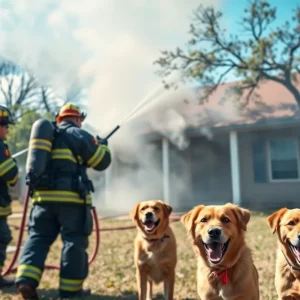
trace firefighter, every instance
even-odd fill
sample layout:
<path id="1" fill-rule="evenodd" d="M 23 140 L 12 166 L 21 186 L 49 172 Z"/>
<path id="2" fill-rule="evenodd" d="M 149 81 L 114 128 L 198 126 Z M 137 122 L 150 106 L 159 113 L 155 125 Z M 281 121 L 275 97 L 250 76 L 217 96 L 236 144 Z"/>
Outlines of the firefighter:
<path id="1" fill-rule="evenodd" d="M 88 246 L 88 238 L 92 231 L 93 224 L 91 212 L 91 194 L 93 190 L 92 183 L 87 177 L 86 168 L 90 167 L 97 171 L 103 171 L 110 165 L 111 159 L 110 151 L 107 145 L 107 140 L 95 138 L 86 131 L 81 129 L 81 125 L 86 116 L 76 105 L 66 104 L 61 109 L 56 118 L 57 130 L 51 145 L 48 140 L 29 141 L 29 148 L 40 147 L 51 152 L 51 158 L 41 179 L 37 180 L 33 173 L 28 175 L 31 179 L 33 207 L 30 214 L 29 225 L 29 235 L 21 255 L 17 272 L 16 283 L 17 289 L 22 295 L 24 299 L 38 299 L 36 291 L 43 273 L 45 260 L 50 247 L 60 233 L 63 243 L 60 268 L 59 291 L 60 297 L 66 299 L 87 295 L 91 292 L 82 288 L 84 281 L 88 275 L 88 256 L 86 250 Z"/>
<path id="2" fill-rule="evenodd" d="M 7 217 L 12 213 L 11 206 L 11 198 L 9 192 L 9 186 L 13 186 L 17 183 L 18 179 L 18 169 L 17 165 L 15 161 L 11 156 L 7 146 L 4 141 L 8 132 L 9 125 L 13 125 L 14 123 L 11 114 L 9 110 L 3 106 L 0 106 L 0 288 L 14 285 L 14 280 L 4 279 L 1 275 L 4 264 L 6 257 L 6 250 L 8 245 L 11 241 L 12 237 L 10 229 L 7 223 Z"/>

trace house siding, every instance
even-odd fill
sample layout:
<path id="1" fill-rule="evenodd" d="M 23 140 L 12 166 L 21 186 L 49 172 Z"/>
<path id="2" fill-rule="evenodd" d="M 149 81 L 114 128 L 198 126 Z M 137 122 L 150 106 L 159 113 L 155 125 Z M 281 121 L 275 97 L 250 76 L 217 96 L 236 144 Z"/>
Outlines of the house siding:
<path id="1" fill-rule="evenodd" d="M 284 206 L 292 208 L 295 207 L 299 207 L 300 191 L 300 181 L 271 182 L 268 165 L 268 161 L 267 140 L 275 138 L 297 138 L 299 144 L 300 138 L 300 127 L 293 127 L 295 128 L 282 129 L 264 130 L 252 132 L 239 132 L 239 139 L 240 168 L 241 180 L 242 205 L 250 208 L 254 210 L 273 210 Z M 256 181 L 254 175 L 255 173 L 253 161 L 253 143 L 258 140 L 264 141 L 265 159 L 264 165 L 266 174 L 266 178 L 260 182 Z"/>
<path id="2" fill-rule="evenodd" d="M 227 202 L 232 202 L 232 189 L 230 167 L 230 152 L 229 137 L 227 133 L 223 135 L 215 135 L 211 141 L 204 137 L 192 138 L 190 148 L 189 147 L 191 161 L 190 165 L 191 175 L 191 192 L 189 188 L 186 192 L 192 194 L 192 201 L 188 204 L 196 205 L 203 204 L 207 205 L 224 204 Z"/>

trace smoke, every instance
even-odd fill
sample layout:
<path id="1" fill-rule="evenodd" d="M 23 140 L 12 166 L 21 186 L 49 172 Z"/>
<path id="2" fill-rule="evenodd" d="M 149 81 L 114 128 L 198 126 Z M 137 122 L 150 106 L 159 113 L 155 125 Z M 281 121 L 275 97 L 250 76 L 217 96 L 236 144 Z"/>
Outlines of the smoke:
<path id="1" fill-rule="evenodd" d="M 200 3 L 220 6 L 221 0 L 210 1 L 206 0 L 174 1 L 146 1 L 142 0 L 120 1 L 92 1 L 84 2 L 77 0 L 35 0 L 27 1 L 23 0 L 7 1 L 0 1 L 0 50 L 2 55 L 34 73 L 43 84 L 53 87 L 59 95 L 64 95 L 75 82 L 86 89 L 85 98 L 81 100 L 88 108 L 88 124 L 93 127 L 93 132 L 103 136 L 107 133 L 135 108 L 137 104 L 159 84 L 159 79 L 154 74 L 153 61 L 158 58 L 160 50 L 171 49 L 185 42 L 192 12 Z M 108 141 L 112 151 L 113 164 L 100 176 L 95 172 L 91 172 L 96 187 L 95 204 L 102 210 L 127 212 L 136 202 L 149 198 L 162 198 L 162 179 L 161 142 L 150 144 L 135 133 L 145 130 L 157 131 L 167 138 L 175 149 L 186 150 L 190 143 L 185 133 L 186 128 L 195 126 L 204 119 L 210 118 L 206 112 L 196 117 L 182 114 L 182 107 L 191 111 L 197 106 L 197 91 L 188 90 L 185 86 L 175 91 L 167 91 L 160 95 L 139 114 L 135 122 L 129 122 L 122 125 L 120 130 Z M 185 184 L 185 173 L 181 174 L 180 179 L 172 172 L 172 185 L 177 192 L 183 191 Z M 209 138 L 213 137 L 208 125 L 201 128 L 203 134 Z M 103 194 L 105 184 L 108 184 L 108 190 Z"/>

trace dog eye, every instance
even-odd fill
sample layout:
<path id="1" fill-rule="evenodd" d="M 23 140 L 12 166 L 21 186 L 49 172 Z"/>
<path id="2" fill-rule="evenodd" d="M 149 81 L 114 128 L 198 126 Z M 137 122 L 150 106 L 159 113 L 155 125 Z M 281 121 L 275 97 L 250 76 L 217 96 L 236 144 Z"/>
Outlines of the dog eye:
<path id="1" fill-rule="evenodd" d="M 154 207 L 154 210 L 157 211 L 159 210 L 159 207 Z"/>
<path id="2" fill-rule="evenodd" d="M 202 222 L 207 222 L 207 218 L 203 218 L 199 221 Z"/>
<path id="3" fill-rule="evenodd" d="M 221 222 L 225 223 L 229 223 L 231 221 L 226 217 L 222 217 L 221 220 Z"/>
<path id="4" fill-rule="evenodd" d="M 295 224 L 295 222 L 294 221 L 290 221 L 287 225 L 294 226 Z"/>
<path id="5" fill-rule="evenodd" d="M 145 207 L 143 207 L 142 206 L 141 211 L 143 211 L 147 208 Z"/>

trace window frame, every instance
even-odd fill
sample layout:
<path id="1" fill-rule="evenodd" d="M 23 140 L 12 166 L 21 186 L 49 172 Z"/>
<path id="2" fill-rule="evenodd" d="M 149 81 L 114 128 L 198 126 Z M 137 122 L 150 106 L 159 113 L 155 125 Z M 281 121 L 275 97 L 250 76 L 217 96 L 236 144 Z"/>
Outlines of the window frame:
<path id="1" fill-rule="evenodd" d="M 300 162 L 299 155 L 300 151 L 299 146 L 299 141 L 298 137 L 277 137 L 275 138 L 269 138 L 267 141 L 267 157 L 268 163 L 267 161 L 268 167 L 268 172 L 269 182 L 273 183 L 277 183 L 284 182 L 282 183 L 296 182 L 300 182 Z M 271 144 L 270 146 L 271 141 L 275 141 L 273 140 L 291 140 L 296 142 L 296 154 L 297 164 L 298 178 L 294 179 L 273 179 L 272 176 L 271 154 Z"/>

